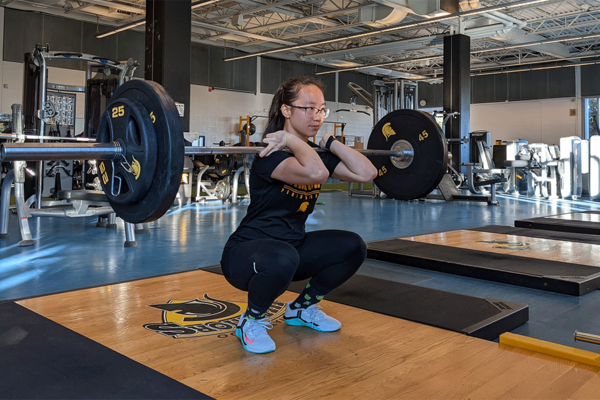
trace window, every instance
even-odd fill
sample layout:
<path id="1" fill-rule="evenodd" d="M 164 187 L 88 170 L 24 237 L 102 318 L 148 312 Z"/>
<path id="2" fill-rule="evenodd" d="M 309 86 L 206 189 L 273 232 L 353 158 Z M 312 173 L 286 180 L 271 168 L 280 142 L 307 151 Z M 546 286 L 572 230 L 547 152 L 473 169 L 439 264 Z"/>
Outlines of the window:
<path id="1" fill-rule="evenodd" d="M 592 136 L 596 135 L 600 135 L 599 120 L 599 98 L 585 98 L 584 135 L 584 139 L 588 139 Z"/>

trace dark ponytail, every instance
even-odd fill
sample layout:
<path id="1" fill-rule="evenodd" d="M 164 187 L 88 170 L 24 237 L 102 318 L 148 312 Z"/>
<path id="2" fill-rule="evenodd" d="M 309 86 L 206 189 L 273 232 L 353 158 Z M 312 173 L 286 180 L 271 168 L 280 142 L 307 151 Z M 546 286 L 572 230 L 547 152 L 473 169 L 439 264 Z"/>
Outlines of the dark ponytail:
<path id="1" fill-rule="evenodd" d="M 323 93 L 325 92 L 325 84 L 320 80 L 313 77 L 305 76 L 301 77 L 291 78 L 280 86 L 274 96 L 269 110 L 268 121 L 263 137 L 263 139 L 266 134 L 278 131 L 283 129 L 285 122 L 285 118 L 281 112 L 281 106 L 284 104 L 291 104 L 298 98 L 301 87 L 307 85 L 314 85 L 320 88 Z"/>

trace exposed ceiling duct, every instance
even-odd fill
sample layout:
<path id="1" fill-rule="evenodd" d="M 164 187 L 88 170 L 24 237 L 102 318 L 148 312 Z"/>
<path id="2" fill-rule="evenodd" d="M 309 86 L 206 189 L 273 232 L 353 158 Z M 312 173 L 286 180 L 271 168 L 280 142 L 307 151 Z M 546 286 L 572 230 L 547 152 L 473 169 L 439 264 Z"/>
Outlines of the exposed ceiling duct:
<path id="1" fill-rule="evenodd" d="M 408 5 L 415 13 L 419 15 L 435 17 L 436 16 L 445 15 L 455 13 L 459 11 L 458 4 L 458 0 L 408 0 Z"/>
<path id="2" fill-rule="evenodd" d="M 393 55 L 403 52 L 430 49 L 436 47 L 441 48 L 443 44 L 443 39 L 445 35 L 436 35 L 423 38 L 409 39 L 397 41 L 392 41 L 384 43 L 373 45 L 327 52 L 299 57 L 303 60 L 313 60 L 354 59 L 359 57 L 372 56 L 379 54 Z M 497 36 L 505 34 L 506 27 L 500 24 L 496 25 L 467 29 L 464 34 L 470 36 L 472 40 L 493 36 Z"/>
<path id="3" fill-rule="evenodd" d="M 372 6 L 361 8 L 358 13 L 359 22 L 375 27 L 380 27 L 392 25 L 401 22 L 406 17 L 407 13 L 404 9 L 396 8 L 381 4 L 373 4 Z"/>
<path id="4" fill-rule="evenodd" d="M 51 15 L 65 17 L 69 17 L 78 20 L 96 23 L 98 22 L 98 17 L 110 19 L 105 23 L 110 24 L 132 18 L 129 14 L 116 12 L 118 10 L 105 7 L 88 4 L 84 6 L 79 6 L 76 1 L 69 1 L 72 7 L 65 6 L 66 3 L 62 1 L 49 0 L 44 2 L 22 1 L 13 1 L 7 4 L 10 8 L 26 11 L 42 12 Z"/>
<path id="5" fill-rule="evenodd" d="M 540 41 L 544 41 L 545 37 L 535 34 L 529 34 L 521 29 L 515 28 L 502 35 L 494 36 L 492 38 L 500 41 L 507 42 L 513 45 L 519 44 L 523 44 L 523 48 L 532 50 L 542 54 L 547 54 L 559 58 L 564 58 L 569 56 L 570 52 L 568 47 L 560 43 L 555 43 L 545 44 L 527 47 L 527 43 L 536 43 Z"/>
<path id="6" fill-rule="evenodd" d="M 583 9 L 588 10 L 593 7 L 600 7 L 600 1 L 596 0 L 576 0 L 577 5 L 578 5 Z"/>

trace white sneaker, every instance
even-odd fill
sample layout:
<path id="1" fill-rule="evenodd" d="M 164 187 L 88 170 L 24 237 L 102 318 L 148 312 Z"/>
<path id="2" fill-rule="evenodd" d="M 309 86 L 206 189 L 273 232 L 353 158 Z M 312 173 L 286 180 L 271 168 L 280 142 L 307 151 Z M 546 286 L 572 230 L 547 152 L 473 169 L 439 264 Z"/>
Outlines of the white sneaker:
<path id="1" fill-rule="evenodd" d="M 335 319 L 327 315 L 322 311 L 320 306 L 316 304 L 312 305 L 305 309 L 300 308 L 292 310 L 290 306 L 293 302 L 288 302 L 284 316 L 284 320 L 288 325 L 299 326 L 306 326 L 318 331 L 327 332 L 338 331 L 341 327 L 341 323 Z"/>
<path id="2" fill-rule="evenodd" d="M 236 331 L 236 336 L 240 338 L 244 349 L 253 353 L 266 353 L 274 351 L 276 348 L 275 342 L 270 337 L 267 332 L 267 329 L 272 329 L 271 320 L 267 318 L 257 319 L 259 320 L 247 318 L 245 312 L 240 318 Z"/>

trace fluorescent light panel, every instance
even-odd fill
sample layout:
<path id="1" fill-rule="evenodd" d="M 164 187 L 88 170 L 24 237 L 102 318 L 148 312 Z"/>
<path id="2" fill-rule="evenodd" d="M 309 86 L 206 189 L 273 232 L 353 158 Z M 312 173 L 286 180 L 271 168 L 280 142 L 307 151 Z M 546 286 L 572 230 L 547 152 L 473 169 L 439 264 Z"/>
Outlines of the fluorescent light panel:
<path id="1" fill-rule="evenodd" d="M 123 26 L 115 30 L 101 34 L 96 36 L 96 38 L 100 39 L 117 33 L 123 31 L 139 26 L 145 24 L 145 19 L 139 22 Z"/>
<path id="2" fill-rule="evenodd" d="M 112 31 L 107 32 L 96 36 L 96 38 L 100 39 L 132 28 L 145 24 L 146 20 L 144 20 L 134 23 L 123 26 Z M 194 4 L 191 8 L 192 10 L 208 5 L 209 5 L 217 2 L 221 0 L 210 0 L 205 2 Z"/>
<path id="3" fill-rule="evenodd" d="M 565 68 L 569 68 L 579 66 L 594 65 L 600 63 L 600 60 L 593 61 L 580 63 L 560 65 L 547 66 L 541 67 L 529 68 L 525 68 L 510 70 L 490 72 L 478 73 L 473 73 L 469 76 L 480 76 L 500 74 L 507 73 L 511 73 L 531 71 L 535 71 L 551 69 Z"/>
<path id="4" fill-rule="evenodd" d="M 351 71 L 369 68 L 373 68 L 387 66 L 391 65 L 411 62 L 420 61 L 430 60 L 444 57 L 441 55 L 439 56 L 434 56 L 424 57 L 412 59 L 406 59 L 387 62 L 383 63 L 364 65 L 352 67 L 341 69 L 337 69 L 330 71 L 325 71 L 316 73 L 316 75 L 321 75 L 339 72 Z M 399 71 L 402 72 L 409 73 L 411 72 L 405 71 Z"/>

